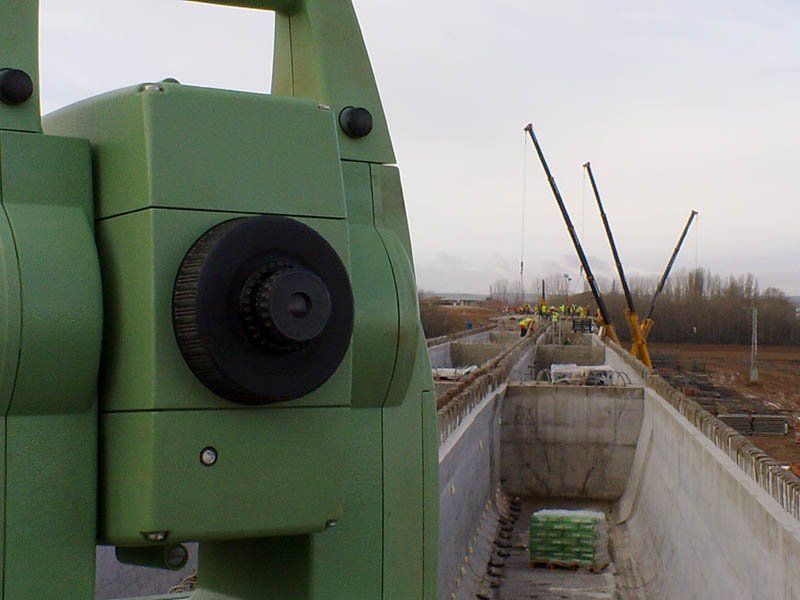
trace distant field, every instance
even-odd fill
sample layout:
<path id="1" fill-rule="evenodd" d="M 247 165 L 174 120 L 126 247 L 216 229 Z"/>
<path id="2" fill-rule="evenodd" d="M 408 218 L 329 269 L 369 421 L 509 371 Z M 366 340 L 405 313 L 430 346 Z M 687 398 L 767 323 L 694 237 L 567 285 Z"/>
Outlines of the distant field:
<path id="1" fill-rule="evenodd" d="M 800 411 L 800 347 L 766 346 L 758 348 L 758 358 L 759 384 L 749 384 L 750 346 L 744 346 L 671 344 L 650 344 L 651 352 L 664 352 L 678 355 L 682 360 L 701 361 L 713 375 L 714 382 L 737 390 L 746 396 L 755 395 L 775 404 L 775 408 L 782 408 L 787 410 Z"/>
<path id="2" fill-rule="evenodd" d="M 714 384 L 735 390 L 747 398 L 758 398 L 774 409 L 800 413 L 800 347 L 764 346 L 758 348 L 758 361 L 759 383 L 749 384 L 750 346 L 671 344 L 654 343 L 649 345 L 652 355 L 675 355 L 685 367 L 703 367 L 710 373 L 710 379 Z M 752 441 L 777 460 L 787 462 L 800 462 L 800 445 L 795 444 L 794 431 L 790 431 L 790 435 L 781 437 L 770 436 L 750 437 Z"/>
<path id="3" fill-rule="evenodd" d="M 501 311 L 494 309 L 475 306 L 443 306 L 441 309 L 443 313 L 446 326 L 448 333 L 453 333 L 461 331 L 467 328 L 467 323 L 472 323 L 473 328 L 478 328 L 487 326 L 492 324 L 491 319 L 500 315 Z"/>

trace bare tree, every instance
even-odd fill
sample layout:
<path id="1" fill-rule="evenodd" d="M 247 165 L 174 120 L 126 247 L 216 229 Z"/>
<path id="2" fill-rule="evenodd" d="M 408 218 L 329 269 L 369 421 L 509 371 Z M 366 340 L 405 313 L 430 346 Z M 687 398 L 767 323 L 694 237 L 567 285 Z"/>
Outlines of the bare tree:
<path id="1" fill-rule="evenodd" d="M 512 295 L 511 286 L 507 279 L 503 279 L 497 280 L 490 286 L 489 298 L 501 302 L 507 306 L 510 304 Z"/>

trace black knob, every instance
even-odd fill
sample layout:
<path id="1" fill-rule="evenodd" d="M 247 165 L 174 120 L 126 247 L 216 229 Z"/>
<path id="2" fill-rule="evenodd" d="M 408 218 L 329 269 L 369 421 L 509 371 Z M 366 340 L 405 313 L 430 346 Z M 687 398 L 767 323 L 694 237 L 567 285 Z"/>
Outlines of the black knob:
<path id="1" fill-rule="evenodd" d="M 257 305 L 256 314 L 266 333 L 274 338 L 276 342 L 288 342 L 301 343 L 310 341 L 321 334 L 328 322 L 331 314 L 331 299 L 325 283 L 313 273 L 304 269 L 285 269 L 270 276 L 259 288 L 256 298 Z"/>
<path id="2" fill-rule="evenodd" d="M 0 69 L 0 101 L 9 105 L 18 105 L 23 103 L 30 99 L 33 94 L 33 82 L 31 78 L 25 71 L 7 68 L 5 69 Z"/>
<path id="3" fill-rule="evenodd" d="M 348 273 L 336 250 L 317 232 L 306 225 L 286 217 L 263 215 L 258 217 L 240 218 L 218 224 L 200 237 L 185 256 L 178 273 L 173 293 L 173 320 L 177 343 L 190 369 L 204 385 L 226 400 L 249 405 L 260 405 L 300 398 L 321 386 L 336 372 L 350 348 L 354 319 L 354 302 Z"/>
<path id="4" fill-rule="evenodd" d="M 373 119 L 371 114 L 366 108 L 354 107 L 350 106 L 343 109 L 340 114 L 339 119 L 341 128 L 349 137 L 356 138 L 362 138 L 368 135 L 373 129 Z"/>

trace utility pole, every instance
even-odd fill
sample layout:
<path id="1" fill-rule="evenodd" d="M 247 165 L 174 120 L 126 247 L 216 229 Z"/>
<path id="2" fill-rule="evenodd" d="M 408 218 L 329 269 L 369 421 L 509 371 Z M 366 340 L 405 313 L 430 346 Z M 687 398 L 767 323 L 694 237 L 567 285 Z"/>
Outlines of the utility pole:
<path id="1" fill-rule="evenodd" d="M 752 328 L 751 349 L 750 372 L 750 383 L 758 383 L 757 356 L 757 343 L 758 313 L 756 305 L 752 306 Z"/>

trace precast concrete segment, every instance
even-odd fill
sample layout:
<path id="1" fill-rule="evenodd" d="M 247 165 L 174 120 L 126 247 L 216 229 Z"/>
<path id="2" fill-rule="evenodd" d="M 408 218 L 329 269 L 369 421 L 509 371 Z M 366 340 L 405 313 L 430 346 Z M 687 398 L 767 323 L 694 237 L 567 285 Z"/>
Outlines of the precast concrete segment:
<path id="1" fill-rule="evenodd" d="M 705 436 L 688 422 L 657 394 L 648 391 L 642 433 L 642 452 L 637 454 L 634 475 L 620 504 L 619 519 L 628 529 L 634 555 L 639 557 L 639 568 L 650 598 L 800 598 L 800 576 L 797 566 L 800 555 L 800 524 Z M 669 573 L 680 573 L 680 577 L 670 577 Z"/>
<path id="2" fill-rule="evenodd" d="M 465 330 L 459 332 L 425 339 L 429 348 L 435 346 L 462 339 L 469 340 L 473 339 L 483 341 L 489 341 L 489 336 L 498 334 L 494 329 L 494 325 L 482 328 Z"/>
<path id="3" fill-rule="evenodd" d="M 473 365 L 480 366 L 500 354 L 507 346 L 503 344 L 484 342 L 478 343 L 456 342 L 451 345 L 451 354 L 454 367 L 461 367 Z"/>
<path id="4" fill-rule="evenodd" d="M 642 421 L 644 392 L 642 388 L 523 384 L 509 386 L 503 409 L 502 440 L 502 471 L 505 489 L 509 494 L 531 497 L 617 500 L 623 493 L 627 482 Z"/>
<path id="5" fill-rule="evenodd" d="M 536 360 L 534 364 L 537 373 L 543 369 L 548 369 L 554 364 L 574 364 L 582 366 L 596 366 L 605 364 L 605 348 L 601 347 L 585 345 L 571 345 L 567 346 L 561 345 L 544 344 L 537 346 L 537 351 Z"/>
<path id="6" fill-rule="evenodd" d="M 645 398 L 645 413 L 639 445 L 626 491 L 618 506 L 618 521 L 626 529 L 648 598 L 750 599 L 755 598 L 788 599 L 800 597 L 800 571 L 796 568 L 800 557 L 800 522 L 790 515 L 749 476 L 660 396 L 648 389 Z"/>
<path id="7" fill-rule="evenodd" d="M 645 414 L 628 485 L 617 507 L 617 519 L 630 541 L 631 554 L 636 560 L 643 593 L 648 598 L 750 599 L 755 598 L 788 599 L 800 597 L 800 571 L 797 566 L 800 555 L 800 522 L 707 436 L 676 409 L 662 394 L 648 386 L 645 396 Z M 643 367 L 609 344 L 608 363 L 628 373 L 633 381 L 642 381 L 647 374 Z M 659 379 L 648 375 L 649 382 Z"/>
<path id="8" fill-rule="evenodd" d="M 437 368 L 471 365 L 480 365 L 496 356 L 519 339 L 517 335 L 510 335 L 504 332 L 478 330 L 475 334 L 464 335 L 464 332 L 428 340 L 428 349 L 432 367 Z"/>
<path id="9" fill-rule="evenodd" d="M 507 348 L 508 344 L 484 342 L 471 342 L 460 341 L 456 342 L 450 342 L 429 348 L 429 354 L 433 368 L 448 368 L 472 366 L 480 366 L 499 355 L 503 350 Z"/>
<path id="10" fill-rule="evenodd" d="M 471 599 L 488 585 L 486 568 L 502 508 L 502 498 L 500 492 L 500 433 L 502 405 L 507 383 L 501 379 L 497 385 L 467 386 L 451 400 L 450 407 L 464 405 L 464 411 L 459 410 L 450 417 L 444 416 L 440 409 L 440 438 L 442 442 L 439 451 L 440 505 L 440 540 L 438 580 L 438 597 L 442 599 Z M 506 371 L 505 379 L 524 371 L 530 362 L 534 346 L 524 342 L 502 359 L 510 364 L 496 366 L 494 371 Z M 481 398 L 469 399 L 479 390 L 483 390 Z M 515 336 L 510 339 L 517 343 L 519 337 Z"/>
<path id="11" fill-rule="evenodd" d="M 446 342 L 428 348 L 432 368 L 449 368 L 453 366 L 451 352 L 452 342 Z"/>
<path id="12" fill-rule="evenodd" d="M 493 505 L 500 482 L 499 448 L 500 440 L 500 415 L 505 386 L 489 394 L 468 416 L 439 450 L 440 502 L 440 533 L 438 587 L 438 598 L 464 597 L 474 598 L 482 583 L 494 531 L 487 519 L 497 522 Z"/>

